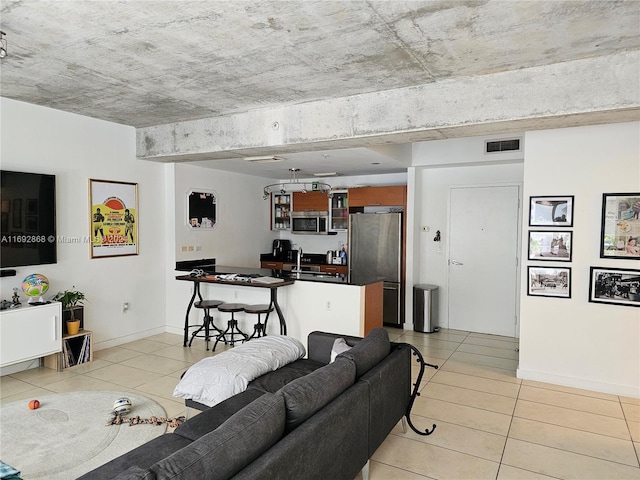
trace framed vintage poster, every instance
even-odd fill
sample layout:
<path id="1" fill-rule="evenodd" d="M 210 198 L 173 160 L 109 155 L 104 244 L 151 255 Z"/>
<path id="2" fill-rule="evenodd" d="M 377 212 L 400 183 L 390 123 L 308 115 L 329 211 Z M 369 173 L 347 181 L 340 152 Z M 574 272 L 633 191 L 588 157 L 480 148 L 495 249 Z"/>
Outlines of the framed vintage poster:
<path id="1" fill-rule="evenodd" d="M 91 239 L 91 258 L 97 258 L 130 255 L 137 255 L 139 242 L 138 235 L 138 202 L 137 183 L 132 183 L 90 179 L 89 184 Z"/>
<path id="2" fill-rule="evenodd" d="M 591 267 L 590 272 L 590 285 L 589 302 L 640 307 L 640 270 L 636 269 L 627 269 L 596 267 Z"/>
<path id="3" fill-rule="evenodd" d="M 186 204 L 187 208 L 186 219 L 186 224 L 189 229 L 213 229 L 217 222 L 217 201 L 215 192 L 201 189 L 192 189 L 187 192 L 187 199 Z"/>
<path id="4" fill-rule="evenodd" d="M 528 266 L 528 296 L 534 296 L 567 298 L 571 298 L 571 268 L 567 267 L 546 267 Z"/>
<path id="5" fill-rule="evenodd" d="M 529 231 L 529 237 L 528 260 L 535 260 L 571 262 L 572 256 L 572 231 Z"/>
<path id="6" fill-rule="evenodd" d="M 640 259 L 640 193 L 604 193 L 602 203 L 602 212 L 600 258 L 634 259 Z"/>
<path id="7" fill-rule="evenodd" d="M 530 199 L 530 205 L 529 226 L 569 227 L 573 226 L 574 196 L 532 196 Z"/>

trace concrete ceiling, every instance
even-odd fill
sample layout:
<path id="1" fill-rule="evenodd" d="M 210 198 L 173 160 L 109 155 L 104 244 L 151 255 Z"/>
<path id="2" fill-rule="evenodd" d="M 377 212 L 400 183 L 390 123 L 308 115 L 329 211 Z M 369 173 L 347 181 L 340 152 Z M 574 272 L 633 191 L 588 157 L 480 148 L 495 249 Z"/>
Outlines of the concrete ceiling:
<path id="1" fill-rule="evenodd" d="M 6 34 L 9 55 L 1 61 L 1 96 L 140 128 L 214 117 L 218 118 L 266 108 L 275 109 L 351 96 L 448 82 L 637 51 L 640 47 L 640 1 L 438 1 L 176 1 L 0 0 L 1 28 Z M 388 169 L 406 170 L 402 149 L 394 153 L 373 152 L 352 174 L 372 173 L 373 161 L 391 159 Z M 317 169 L 334 170 L 344 162 L 337 154 L 322 151 L 300 156 L 300 163 L 324 161 Z M 282 177 L 283 164 L 264 164 L 265 176 Z M 241 171 L 247 165 L 237 159 L 225 165 L 221 159 L 211 165 Z"/>

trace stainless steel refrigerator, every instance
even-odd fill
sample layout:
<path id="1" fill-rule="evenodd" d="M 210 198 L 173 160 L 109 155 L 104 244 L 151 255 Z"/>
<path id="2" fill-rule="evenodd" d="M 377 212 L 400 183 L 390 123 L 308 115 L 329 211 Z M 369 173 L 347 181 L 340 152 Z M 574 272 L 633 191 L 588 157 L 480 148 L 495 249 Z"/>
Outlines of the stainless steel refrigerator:
<path id="1" fill-rule="evenodd" d="M 395 326 L 402 326 L 402 320 L 403 304 L 401 300 L 402 264 L 402 222 L 401 213 L 364 213 L 349 215 L 348 241 L 349 255 L 349 280 L 358 283 L 368 283 L 375 279 L 383 280 L 384 295 L 383 300 L 383 323 Z"/>

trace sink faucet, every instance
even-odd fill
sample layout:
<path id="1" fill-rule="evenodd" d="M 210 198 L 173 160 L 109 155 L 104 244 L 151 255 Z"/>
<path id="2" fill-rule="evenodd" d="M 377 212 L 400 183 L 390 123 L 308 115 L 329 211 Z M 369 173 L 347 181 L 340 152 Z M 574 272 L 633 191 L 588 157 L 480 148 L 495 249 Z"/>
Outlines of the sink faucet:
<path id="1" fill-rule="evenodd" d="M 302 247 L 299 247 L 298 251 L 297 262 L 297 267 L 296 269 L 298 273 L 298 276 L 301 271 L 301 265 L 302 251 Z"/>

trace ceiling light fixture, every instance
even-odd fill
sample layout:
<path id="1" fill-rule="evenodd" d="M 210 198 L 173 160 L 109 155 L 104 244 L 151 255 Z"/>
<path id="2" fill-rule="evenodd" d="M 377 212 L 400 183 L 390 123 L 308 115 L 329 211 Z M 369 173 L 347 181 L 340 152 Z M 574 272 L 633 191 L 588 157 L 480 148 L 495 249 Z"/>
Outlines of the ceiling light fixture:
<path id="1" fill-rule="evenodd" d="M 314 173 L 313 175 L 317 177 L 327 177 L 336 176 L 340 175 L 336 172 L 322 172 L 318 173 Z"/>
<path id="2" fill-rule="evenodd" d="M 6 32 L 0 31 L 0 59 L 6 57 L 8 53 L 7 52 L 7 40 L 2 37 L 6 36 Z"/>
<path id="3" fill-rule="evenodd" d="M 284 161 L 285 159 L 284 157 L 276 156 L 258 156 L 254 157 L 247 157 L 243 160 L 253 163 L 275 163 Z"/>
<path id="4" fill-rule="evenodd" d="M 290 176 L 289 182 L 276 183 L 268 185 L 263 188 L 263 199 L 267 200 L 271 193 L 279 192 L 279 193 L 284 194 L 290 192 L 297 192 L 306 193 L 309 191 L 319 191 L 330 194 L 332 189 L 331 185 L 321 182 L 316 181 L 310 182 L 299 182 L 298 175 L 300 169 L 296 168 L 289 168 Z"/>

